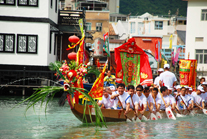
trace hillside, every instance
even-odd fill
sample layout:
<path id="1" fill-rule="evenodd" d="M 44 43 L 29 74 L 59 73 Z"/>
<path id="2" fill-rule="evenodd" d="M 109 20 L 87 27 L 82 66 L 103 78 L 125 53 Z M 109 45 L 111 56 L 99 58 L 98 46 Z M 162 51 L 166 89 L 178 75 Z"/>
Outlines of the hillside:
<path id="1" fill-rule="evenodd" d="M 187 3 L 186 1 L 178 0 L 120 0 L 120 13 L 124 14 L 128 14 L 131 13 L 131 15 L 140 15 L 145 13 L 146 12 L 151 13 L 149 14 L 160 15 L 168 15 L 169 10 L 171 11 L 171 15 L 175 15 L 178 7 L 179 9 L 179 16 L 186 16 L 187 14 Z"/>

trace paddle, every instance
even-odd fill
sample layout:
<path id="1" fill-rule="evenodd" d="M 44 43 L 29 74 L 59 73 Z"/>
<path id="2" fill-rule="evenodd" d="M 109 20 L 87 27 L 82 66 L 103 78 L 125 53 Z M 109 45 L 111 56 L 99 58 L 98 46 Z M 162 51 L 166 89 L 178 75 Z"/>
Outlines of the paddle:
<path id="1" fill-rule="evenodd" d="M 185 115 L 182 115 L 182 114 L 177 113 L 180 111 L 177 109 L 177 107 L 175 107 L 176 110 L 174 110 L 176 114 L 176 117 L 185 117 Z M 177 110 L 177 111 L 176 111 Z M 178 112 L 177 112 L 178 111 Z"/>
<path id="2" fill-rule="evenodd" d="M 197 108 L 198 107 L 203 110 L 203 113 L 207 115 L 207 109 L 202 108 L 196 101 Z"/>
<path id="3" fill-rule="evenodd" d="M 187 109 L 187 106 L 185 102 L 182 98 L 182 96 L 180 96 L 180 97 L 184 104 L 186 108 L 189 112 L 190 114 L 190 110 Z"/>
<path id="4" fill-rule="evenodd" d="M 176 119 L 172 111 L 169 107 L 166 107 L 167 106 L 161 93 L 159 89 L 158 90 L 163 101 L 164 102 L 166 115 L 167 115 L 168 119 L 171 119 L 176 120 Z"/>
<path id="5" fill-rule="evenodd" d="M 138 117 L 137 119 L 137 115 L 135 113 L 135 117 L 134 120 L 138 122 L 142 122 L 141 121 Z M 132 102 L 132 104 L 134 108 L 134 112 L 136 113 L 135 109 L 135 106 L 131 95 L 130 95 Z"/>
<path id="6" fill-rule="evenodd" d="M 158 120 L 156 116 L 155 117 L 154 113 L 150 112 L 150 118 L 152 120 Z M 149 111 L 153 111 L 150 109 L 149 103 L 148 105 L 148 101 L 147 103 L 149 110 Z"/>
<path id="7" fill-rule="evenodd" d="M 119 102 L 121 106 L 121 107 L 123 110 L 124 112 L 124 109 L 120 100 L 118 96 L 117 97 Z M 126 119 L 130 119 L 128 120 L 132 121 L 132 119 L 128 117 L 124 114 Z"/>
<path id="8" fill-rule="evenodd" d="M 162 119 L 162 117 L 160 113 L 158 112 L 156 112 L 156 116 L 158 119 Z M 153 97 L 155 104 L 156 109 L 157 111 L 157 107 L 155 98 Z"/>

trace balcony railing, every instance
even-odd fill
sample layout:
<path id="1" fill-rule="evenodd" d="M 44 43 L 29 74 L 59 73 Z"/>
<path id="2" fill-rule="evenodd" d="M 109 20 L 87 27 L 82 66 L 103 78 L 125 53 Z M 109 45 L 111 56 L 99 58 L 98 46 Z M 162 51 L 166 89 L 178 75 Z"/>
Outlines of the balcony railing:
<path id="1" fill-rule="evenodd" d="M 176 54 L 178 48 L 181 48 L 178 59 L 185 59 L 185 45 L 172 45 L 172 49 L 169 49 L 169 45 L 162 45 L 162 51 L 165 56 L 167 59 L 171 59 L 171 53 L 173 50 Z"/>

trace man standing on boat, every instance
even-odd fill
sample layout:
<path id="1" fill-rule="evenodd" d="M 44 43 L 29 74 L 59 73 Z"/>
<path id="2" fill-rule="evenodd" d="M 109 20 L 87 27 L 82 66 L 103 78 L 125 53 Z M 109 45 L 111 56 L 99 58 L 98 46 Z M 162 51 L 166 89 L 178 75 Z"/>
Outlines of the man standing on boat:
<path id="1" fill-rule="evenodd" d="M 168 88 L 164 86 L 163 85 L 160 89 L 160 90 L 162 94 L 161 94 L 165 102 L 165 104 L 161 98 L 158 102 L 156 102 L 157 104 L 157 110 L 164 110 L 168 107 L 170 106 L 170 102 L 168 94 Z"/>
<path id="2" fill-rule="evenodd" d="M 165 71 L 164 70 L 163 68 L 159 68 L 158 71 L 158 76 L 155 78 L 154 83 L 154 87 L 161 89 L 160 88 L 160 83 L 159 85 L 160 78 L 160 74 Z"/>
<path id="3" fill-rule="evenodd" d="M 116 77 L 113 75 L 111 75 L 111 71 L 109 70 L 108 69 L 107 76 L 105 76 L 104 81 L 105 86 L 109 86 L 114 85 L 115 87 L 115 81 Z"/>
<path id="4" fill-rule="evenodd" d="M 165 64 L 164 67 L 165 72 L 164 70 L 164 72 L 160 74 L 160 79 L 159 83 L 161 87 L 163 86 L 167 86 L 171 88 L 174 88 L 174 84 L 175 86 L 177 81 L 175 74 L 169 71 L 170 67 L 170 65 L 169 64 Z"/>
<path id="5" fill-rule="evenodd" d="M 142 85 L 138 85 L 136 88 L 136 92 L 139 98 L 139 110 L 142 115 L 143 115 L 146 110 L 147 106 L 147 98 L 146 98 L 144 94 L 143 96 L 143 86 Z"/>
<path id="6" fill-rule="evenodd" d="M 116 109 L 122 109 L 122 108 L 126 110 L 124 114 L 126 115 L 129 111 L 131 102 L 131 100 L 130 96 L 127 92 L 123 91 L 125 90 L 125 85 L 122 83 L 121 83 L 117 85 L 117 91 L 113 92 L 111 98 L 112 99 L 114 99 L 114 104 L 113 108 Z"/>
<path id="7" fill-rule="evenodd" d="M 111 95 L 107 92 L 107 88 L 105 86 L 103 89 L 103 93 L 102 100 L 98 102 L 98 105 L 101 106 L 102 105 L 101 109 L 102 108 L 109 109 L 113 107 L 114 103 L 114 101 L 115 100 L 111 99 Z"/>

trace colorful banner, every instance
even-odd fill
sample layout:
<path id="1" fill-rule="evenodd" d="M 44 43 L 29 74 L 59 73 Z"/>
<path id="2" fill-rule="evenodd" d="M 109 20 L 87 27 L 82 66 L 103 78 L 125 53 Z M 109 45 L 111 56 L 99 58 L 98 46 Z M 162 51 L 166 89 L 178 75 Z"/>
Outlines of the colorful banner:
<path id="1" fill-rule="evenodd" d="M 152 74 L 151 67 L 150 67 L 148 55 L 139 47 L 137 46 L 134 38 L 130 38 L 127 42 L 120 46 L 116 48 L 115 49 L 115 61 L 117 66 L 116 71 L 116 80 L 117 82 L 124 81 L 124 82 L 126 86 L 130 84 L 136 86 L 140 84 L 145 85 L 151 85 L 153 82 L 152 78 Z"/>
<path id="2" fill-rule="evenodd" d="M 110 53 L 109 42 L 109 36 L 108 31 L 105 35 L 104 33 L 104 44 L 105 42 L 104 48 L 106 52 L 108 57 L 110 57 Z"/>
<path id="3" fill-rule="evenodd" d="M 155 40 L 155 58 L 158 62 L 159 58 L 158 45 L 158 40 Z"/>
<path id="4" fill-rule="evenodd" d="M 161 51 L 160 47 L 161 49 L 160 45 L 160 41 L 158 39 L 158 62 L 160 62 L 160 54 L 161 52 L 160 49 Z"/>
<path id="5" fill-rule="evenodd" d="M 178 48 L 175 56 L 174 61 L 177 62 L 178 60 L 181 48 Z"/>
<path id="6" fill-rule="evenodd" d="M 171 56 L 172 64 L 174 65 L 175 64 L 174 57 L 174 50 L 172 48 Z"/>
<path id="7" fill-rule="evenodd" d="M 108 62 L 108 60 L 107 60 L 102 71 L 102 74 L 101 72 L 98 78 L 97 78 L 92 87 L 89 93 L 90 96 L 97 99 L 101 99 L 103 94 L 104 80 L 105 74 L 104 76 Z"/>
<path id="8" fill-rule="evenodd" d="M 172 49 L 172 43 L 173 35 L 171 35 L 169 39 L 169 49 Z"/>
<path id="9" fill-rule="evenodd" d="M 83 37 L 84 35 L 83 22 L 83 19 L 79 19 L 79 25 L 82 35 Z"/>
<path id="10" fill-rule="evenodd" d="M 179 72 L 180 74 L 180 85 L 183 86 L 189 86 L 195 89 L 196 88 L 196 84 L 197 70 L 197 60 L 180 60 L 179 66 L 180 66 Z"/>
<path id="11" fill-rule="evenodd" d="M 161 68 L 164 68 L 164 65 L 167 64 L 167 59 L 166 61 L 163 57 L 161 60 Z"/>

